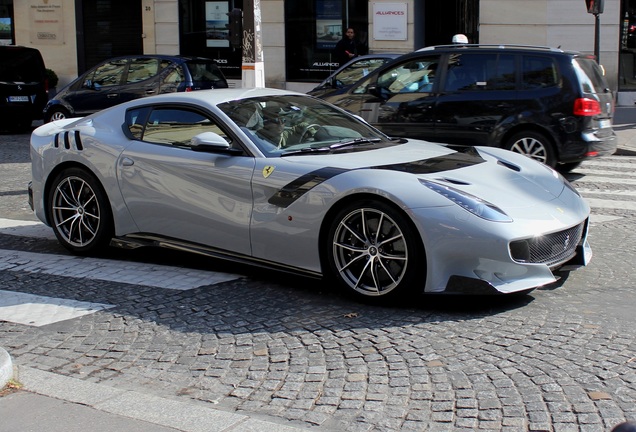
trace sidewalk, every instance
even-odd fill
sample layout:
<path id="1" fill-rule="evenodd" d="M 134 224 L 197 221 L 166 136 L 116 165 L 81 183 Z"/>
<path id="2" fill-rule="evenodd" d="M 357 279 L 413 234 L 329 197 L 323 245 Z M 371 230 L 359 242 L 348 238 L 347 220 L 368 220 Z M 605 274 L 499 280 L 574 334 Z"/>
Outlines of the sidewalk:
<path id="1" fill-rule="evenodd" d="M 271 432 L 298 432 L 306 429 L 253 418 L 246 415 L 212 409 L 201 403 L 174 400 L 89 382 L 28 367 L 16 367 L 14 372 L 10 357 L 4 349 L 0 348 L 0 389 L 12 378 L 23 386 L 21 390 L 0 397 L 0 432 L 25 432 L 45 429 L 49 432 L 83 432 L 89 430 L 93 432 L 131 431 L 138 432 L 213 432 L 217 431 L 246 432 L 266 431 Z"/>

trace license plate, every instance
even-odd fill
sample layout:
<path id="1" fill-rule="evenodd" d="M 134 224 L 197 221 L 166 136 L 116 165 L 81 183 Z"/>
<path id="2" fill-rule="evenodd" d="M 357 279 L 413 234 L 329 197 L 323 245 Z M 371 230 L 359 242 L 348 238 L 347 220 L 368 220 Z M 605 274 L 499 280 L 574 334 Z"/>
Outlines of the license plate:
<path id="1" fill-rule="evenodd" d="M 8 100 L 10 101 L 8 102 L 29 102 L 29 97 L 27 96 L 9 96 Z"/>
<path id="2" fill-rule="evenodd" d="M 611 127 L 611 122 L 609 119 L 599 120 L 599 128 L 607 128 Z"/>

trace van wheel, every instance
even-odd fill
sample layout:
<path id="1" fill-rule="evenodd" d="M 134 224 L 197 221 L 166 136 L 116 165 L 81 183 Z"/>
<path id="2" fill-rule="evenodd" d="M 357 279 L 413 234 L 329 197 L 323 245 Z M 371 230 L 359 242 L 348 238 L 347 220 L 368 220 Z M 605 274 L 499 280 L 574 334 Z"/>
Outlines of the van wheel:
<path id="1" fill-rule="evenodd" d="M 59 120 L 65 119 L 70 117 L 70 113 L 65 108 L 59 107 L 55 107 L 50 110 L 46 113 L 45 122 L 49 122 Z"/>
<path id="2" fill-rule="evenodd" d="M 514 134 L 507 142 L 505 148 L 514 152 L 522 154 L 547 165 L 552 167 L 556 167 L 556 160 L 552 144 L 548 138 L 542 133 L 531 131 L 525 131 Z"/>

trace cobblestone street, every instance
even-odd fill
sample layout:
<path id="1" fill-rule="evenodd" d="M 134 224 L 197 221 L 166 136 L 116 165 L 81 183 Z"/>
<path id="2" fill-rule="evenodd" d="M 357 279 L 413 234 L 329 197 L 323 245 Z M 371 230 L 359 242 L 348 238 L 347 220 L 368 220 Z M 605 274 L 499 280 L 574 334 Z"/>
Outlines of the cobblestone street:
<path id="1" fill-rule="evenodd" d="M 0 346 L 8 350 L 17 366 L 49 372 L 78 380 L 208 407 L 224 412 L 241 413 L 273 423 L 320 431 L 607 431 L 624 420 L 636 420 L 636 329 L 634 325 L 636 294 L 632 273 L 636 248 L 635 213 L 627 204 L 593 210 L 590 244 L 595 252 L 591 264 L 557 284 L 518 297 L 422 297 L 411 303 L 384 307 L 366 305 L 349 300 L 320 282 L 180 254 L 149 251 L 115 251 L 108 259 L 161 266 L 168 263 L 195 273 L 201 270 L 230 273 L 239 277 L 186 289 L 168 289 L 159 285 L 127 283 L 83 274 L 55 240 L 8 234 L 0 229 L 0 290 L 113 306 L 84 316 L 37 327 L 0 320 Z M 2 137 L 1 218 L 36 221 L 24 205 L 29 166 L 24 137 Z M 625 155 L 583 165 L 584 170 L 601 171 L 606 178 L 615 173 L 616 185 L 597 188 L 581 183 L 593 195 L 611 193 L 610 189 L 633 190 L 634 176 L 620 177 L 622 172 L 634 173 L 636 158 Z M 64 268 L 64 274 L 45 273 L 34 268 L 35 259 L 17 253 L 37 253 L 48 266 Z M 111 273 L 125 271 L 119 266 L 109 266 Z M 622 199 L 633 204 L 635 197 L 627 194 Z M 157 282 L 166 277 L 157 273 Z"/>

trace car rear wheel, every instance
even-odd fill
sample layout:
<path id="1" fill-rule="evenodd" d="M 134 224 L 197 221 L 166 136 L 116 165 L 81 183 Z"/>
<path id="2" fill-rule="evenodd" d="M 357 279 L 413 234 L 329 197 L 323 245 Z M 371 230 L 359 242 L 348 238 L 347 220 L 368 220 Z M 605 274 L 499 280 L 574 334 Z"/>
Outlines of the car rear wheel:
<path id="1" fill-rule="evenodd" d="M 56 236 L 63 246 L 75 253 L 82 254 L 93 253 L 107 246 L 112 237 L 113 229 L 112 217 L 106 196 L 97 180 L 90 174 L 84 170 L 77 168 L 71 168 L 62 172 L 55 178 L 48 196 L 48 206 L 50 221 Z"/>
<path id="2" fill-rule="evenodd" d="M 522 154 L 554 168 L 556 164 L 556 160 L 552 144 L 548 138 L 542 133 L 531 131 L 525 131 L 513 135 L 507 142 L 506 148 L 514 152 Z"/>
<path id="3" fill-rule="evenodd" d="M 62 120 L 70 117 L 70 113 L 64 108 L 60 107 L 54 107 L 46 113 L 45 122 L 49 122 L 58 120 Z"/>
<path id="4" fill-rule="evenodd" d="M 426 275 L 422 270 L 424 255 L 421 251 L 419 235 L 405 215 L 389 205 L 374 201 L 359 201 L 344 208 L 337 214 L 329 231 L 329 239 L 327 255 L 332 275 L 351 294 L 359 298 L 374 299 L 380 298 L 384 299 L 402 297 L 418 286 L 423 288 Z M 414 283 L 415 275 L 419 272 L 419 284 Z"/>

